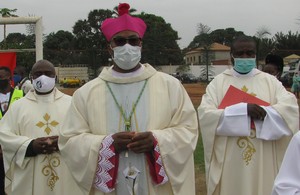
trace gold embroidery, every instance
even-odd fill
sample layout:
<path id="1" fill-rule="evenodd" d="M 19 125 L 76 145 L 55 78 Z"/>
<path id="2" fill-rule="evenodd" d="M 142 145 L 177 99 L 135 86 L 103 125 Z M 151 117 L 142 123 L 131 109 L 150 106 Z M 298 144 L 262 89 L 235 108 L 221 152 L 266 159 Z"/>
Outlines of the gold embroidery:
<path id="1" fill-rule="evenodd" d="M 59 166 L 60 164 L 60 160 L 58 156 L 46 155 L 43 161 L 41 162 L 47 161 L 47 164 L 43 167 L 42 172 L 44 176 L 48 176 L 48 181 L 47 183 L 50 188 L 52 192 L 54 188 L 56 183 L 59 179 L 59 175 L 58 177 L 57 173 L 54 168 Z"/>
<path id="2" fill-rule="evenodd" d="M 46 122 L 45 123 L 41 121 L 40 121 L 35 125 L 40 128 L 41 128 L 45 126 L 46 126 L 45 130 L 44 130 L 47 134 L 48 136 L 52 130 L 51 129 L 49 126 L 56 127 L 59 123 L 57 121 L 53 120 L 54 121 L 49 121 L 51 117 L 46 113 L 43 117 Z"/>
<path id="3" fill-rule="evenodd" d="M 241 88 L 242 91 L 247 93 L 248 89 L 245 85 Z"/>
<path id="4" fill-rule="evenodd" d="M 255 139 L 256 137 L 256 131 L 252 129 L 251 128 L 250 135 L 251 136 L 245 137 L 247 136 L 239 137 L 238 141 L 237 139 L 237 144 L 240 148 L 244 148 L 243 152 L 243 159 L 246 163 L 246 165 L 249 165 L 249 163 L 252 159 L 253 156 L 256 151 L 254 144 L 252 143 L 250 139 Z M 249 90 L 245 85 L 240 89 L 243 91 L 247 93 Z M 250 95 L 255 96 L 257 95 L 251 91 Z"/>
<path id="5" fill-rule="evenodd" d="M 241 89 L 242 91 L 247 93 L 248 92 L 248 88 L 244 85 Z M 249 95 L 256 96 L 256 94 L 252 92 L 248 94 L 251 94 Z"/>
<path id="6" fill-rule="evenodd" d="M 252 143 L 250 139 L 254 139 L 256 136 L 256 134 L 254 130 L 251 130 L 251 133 L 249 137 L 243 136 L 244 137 L 239 137 L 238 141 L 237 139 L 237 144 L 240 148 L 244 148 L 243 153 L 243 159 L 246 163 L 247 166 L 249 163 L 252 159 L 253 154 L 257 151 L 256 150 L 253 143 Z"/>

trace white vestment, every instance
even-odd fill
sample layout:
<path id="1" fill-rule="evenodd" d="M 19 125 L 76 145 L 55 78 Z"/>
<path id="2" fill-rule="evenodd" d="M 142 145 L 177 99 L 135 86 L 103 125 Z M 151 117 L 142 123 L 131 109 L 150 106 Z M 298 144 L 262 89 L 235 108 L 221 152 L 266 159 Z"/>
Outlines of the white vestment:
<path id="1" fill-rule="evenodd" d="M 140 171 L 137 191 L 139 195 L 146 194 L 154 195 L 159 194 L 167 195 L 172 194 L 180 195 L 185 193 L 191 195 L 195 194 L 195 184 L 194 173 L 193 152 L 196 146 L 198 134 L 198 129 L 196 113 L 189 97 L 184 88 L 178 80 L 173 77 L 157 71 L 149 65 L 145 64 L 141 73 L 130 77 L 114 77 L 113 72 L 111 68 L 104 68 L 99 77 L 86 84 L 75 92 L 73 96 L 73 100 L 65 121 L 60 132 L 59 145 L 66 162 L 81 188 L 88 194 L 103 195 L 104 193 L 96 189 L 93 185 L 97 164 L 98 154 L 102 142 L 108 135 L 125 130 L 124 119 L 107 85 L 109 85 L 118 103 L 124 110 L 126 116 L 129 116 L 133 105 L 136 101 L 144 85 L 146 79 L 148 79 L 147 83 L 138 103 L 135 111 L 132 117 L 132 131 L 141 132 L 150 130 L 157 139 L 164 168 L 169 179 L 167 183 L 157 186 L 152 183 L 147 164 L 144 154 L 135 154 L 128 151 L 128 158 L 125 157 L 125 152 L 120 153 L 119 166 L 116 185 L 116 189 L 108 194 L 129 194 L 123 174 L 124 169 L 130 164 L 136 167 Z M 75 155 L 70 155 L 70 151 L 77 151 Z"/>
<path id="2" fill-rule="evenodd" d="M 300 193 L 300 139 L 300 132 L 297 132 L 292 139 L 287 149 L 281 166 L 278 174 L 275 180 L 272 195 L 299 195 Z"/>
<path id="3" fill-rule="evenodd" d="M 232 195 L 240 194 L 247 195 L 261 195 L 270 194 L 272 189 L 273 183 L 280 166 L 285 150 L 292 134 L 299 129 L 299 114 L 298 105 L 295 96 L 286 90 L 278 80 L 272 76 L 255 69 L 247 75 L 238 75 L 231 69 L 217 76 L 207 87 L 206 92 L 198 109 L 200 129 L 202 136 L 205 154 L 206 175 L 207 189 L 209 195 L 213 194 Z M 230 106 L 224 109 L 217 109 L 221 102 L 230 85 L 251 94 L 264 101 L 270 103 L 270 106 L 265 107 L 267 115 L 263 121 L 254 120 L 256 130 L 250 129 L 250 119 L 247 115 L 247 106 L 242 103 Z"/>
<path id="4" fill-rule="evenodd" d="M 37 95 L 34 91 L 30 91 L 27 95 L 14 103 L 2 119 L 0 123 L 0 141 L 3 151 L 4 164 L 6 176 L 6 190 L 8 194 L 19 195 L 56 195 L 71 194 L 69 195 L 83 194 L 77 186 L 68 169 L 61 157 L 60 153 L 56 152 L 48 155 L 40 154 L 34 157 L 25 157 L 26 151 L 29 144 L 32 140 L 41 137 L 45 137 L 58 135 L 58 130 L 61 125 L 63 119 L 65 118 L 66 112 L 71 102 L 71 97 L 62 93 L 55 88 L 52 93 L 45 95 Z M 71 153 L 75 155 L 75 150 Z"/>

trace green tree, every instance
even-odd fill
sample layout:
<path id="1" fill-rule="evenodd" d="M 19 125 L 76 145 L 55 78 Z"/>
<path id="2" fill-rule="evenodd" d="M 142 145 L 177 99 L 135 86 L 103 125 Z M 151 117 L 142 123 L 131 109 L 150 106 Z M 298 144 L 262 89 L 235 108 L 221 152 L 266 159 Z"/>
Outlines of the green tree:
<path id="1" fill-rule="evenodd" d="M 190 45 L 192 45 L 192 47 L 198 47 L 202 48 L 203 54 L 203 58 L 201 59 L 205 59 L 204 62 L 205 66 L 202 70 L 201 68 L 201 75 L 206 75 L 206 81 L 209 82 L 209 73 L 211 72 L 210 68 L 211 70 L 211 46 L 213 42 L 211 35 L 211 32 L 210 27 L 201 23 L 199 24 L 198 25 L 198 34 L 194 39 Z"/>
<path id="2" fill-rule="evenodd" d="M 209 26 L 202 23 L 198 23 L 200 24 L 197 24 L 197 31 L 198 35 L 205 34 L 209 34 L 211 32 L 211 28 Z"/>
<path id="3" fill-rule="evenodd" d="M 19 17 L 16 15 L 11 13 L 18 11 L 16 10 L 18 9 L 11 9 L 5 8 L 1 8 L 0 11 L 1 16 L 4 17 Z M 6 37 L 6 24 L 4 24 L 4 45 L 5 47 Z"/>
<path id="4" fill-rule="evenodd" d="M 34 63 L 35 63 L 35 52 L 23 52 L 22 49 L 34 48 L 35 46 L 35 39 L 34 35 L 27 35 L 19 33 L 11 33 L 7 35 L 6 42 L 4 42 L 4 40 L 0 43 L 0 47 L 2 47 L 5 43 L 7 48 L 20 49 L 20 50 L 17 54 L 17 65 L 21 65 L 25 67 L 29 71 Z"/>
<path id="5" fill-rule="evenodd" d="M 294 33 L 293 34 L 290 30 L 288 33 L 289 34 L 284 34 L 281 32 L 276 33 L 274 37 L 276 44 L 276 49 L 280 55 L 284 57 L 289 55 L 294 54 L 300 55 L 300 35 L 298 32 Z"/>
<path id="6" fill-rule="evenodd" d="M 200 31 L 204 32 L 208 30 L 206 28 L 205 30 L 206 25 L 201 24 L 203 25 L 198 24 L 198 28 L 203 28 L 205 29 L 201 30 L 198 29 L 198 35 L 194 37 L 193 41 L 189 44 L 188 48 L 194 48 L 199 46 L 197 45 L 201 42 L 203 42 L 202 39 L 202 34 L 209 34 L 210 36 L 211 41 L 214 42 L 221 44 L 228 45 L 226 46 L 231 46 L 232 41 L 234 38 L 245 34 L 241 31 L 237 31 L 233 28 L 219 29 L 211 31 L 210 30 L 206 33 L 199 33 Z M 208 28 L 210 29 L 209 26 Z"/>
<path id="7" fill-rule="evenodd" d="M 192 48 L 203 47 L 205 45 L 210 44 L 212 43 L 210 35 L 211 29 L 210 27 L 204 24 L 200 23 L 197 26 L 197 36 L 194 37 L 193 41 L 189 44 L 188 48 Z"/>
<path id="8" fill-rule="evenodd" d="M 48 59 L 52 61 L 52 63 L 57 64 L 70 64 L 74 62 L 73 58 L 74 42 L 74 36 L 71 32 L 61 30 L 55 33 L 53 32 L 48 35 L 45 40 L 44 45 L 45 54 L 44 55 L 44 59 Z"/>
<path id="9" fill-rule="evenodd" d="M 183 57 L 180 49 L 176 41 L 179 40 L 178 33 L 172 29 L 171 25 L 165 22 L 165 20 L 161 17 L 150 14 L 142 13 L 135 16 L 144 20 L 147 26 L 147 30 L 143 38 L 142 59 L 141 61 L 149 63 L 153 65 L 179 64 L 183 64 Z M 93 10 L 88 14 L 88 19 L 82 20 L 78 20 L 73 27 L 73 32 L 75 36 L 75 48 L 77 52 L 79 50 L 80 62 L 89 64 L 93 69 L 95 73 L 101 66 L 108 65 L 111 57 L 107 49 L 107 42 L 100 29 L 101 24 L 105 19 L 113 17 L 116 13 L 112 10 L 104 10 L 101 9 L 97 10 Z M 130 12 L 134 12 L 136 10 L 132 8 Z"/>
<path id="10" fill-rule="evenodd" d="M 259 60 L 264 60 L 265 56 L 265 55 L 262 51 L 261 46 L 262 48 L 262 42 L 264 38 L 266 40 L 268 35 L 271 35 L 270 31 L 265 27 L 263 25 L 261 28 L 260 26 L 256 33 L 254 37 L 254 38 L 256 42 L 256 59 Z"/>
<path id="11" fill-rule="evenodd" d="M 114 11 L 108 10 L 101 10 L 103 9 L 95 10 L 90 11 L 87 19 L 82 20 L 78 20 L 73 27 L 73 32 L 75 36 L 75 48 L 80 61 L 77 62 L 88 64 L 93 70 L 93 77 L 96 77 L 97 71 L 101 66 L 108 65 L 110 56 L 107 50 L 107 42 L 105 38 L 100 29 L 101 23 L 106 19 L 112 17 Z"/>
<path id="12" fill-rule="evenodd" d="M 147 29 L 143 38 L 142 62 L 146 62 L 156 66 L 171 64 L 183 64 L 183 56 L 181 50 L 178 45 L 177 40 L 179 40 L 177 31 L 173 30 L 171 24 L 165 22 L 165 21 L 162 17 L 151 14 L 148 14 L 143 12 L 136 16 L 144 20 L 147 26 Z"/>
<path id="13" fill-rule="evenodd" d="M 242 31 L 237 31 L 233 28 L 229 27 L 231 28 L 222 29 L 218 29 L 211 32 L 210 34 L 212 41 L 218 43 L 223 44 L 227 46 L 231 46 L 231 44 L 234 38 L 244 34 Z"/>
<path id="14" fill-rule="evenodd" d="M 182 74 L 182 73 L 186 73 L 186 72 L 190 71 L 190 65 L 185 64 L 178 66 L 178 68 L 176 70 L 176 72 Z"/>
<path id="15" fill-rule="evenodd" d="M 260 54 L 261 58 L 261 60 L 264 60 L 265 56 L 270 53 L 277 53 L 276 43 L 274 39 L 275 38 L 264 38 L 260 40 L 260 43 L 259 50 L 256 52 Z"/>

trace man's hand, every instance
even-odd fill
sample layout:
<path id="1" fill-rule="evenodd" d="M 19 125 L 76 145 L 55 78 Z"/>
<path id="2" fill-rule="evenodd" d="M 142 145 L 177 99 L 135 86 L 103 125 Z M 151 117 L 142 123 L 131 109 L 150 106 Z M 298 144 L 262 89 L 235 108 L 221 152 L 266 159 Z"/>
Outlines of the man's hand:
<path id="1" fill-rule="evenodd" d="M 46 140 L 48 143 L 48 147 L 54 151 L 52 152 L 59 151 L 58 144 L 58 136 L 51 136 L 50 138 L 49 136 L 47 140 Z"/>
<path id="2" fill-rule="evenodd" d="M 135 133 L 136 132 L 119 132 L 112 135 L 113 141 L 114 139 L 113 145 L 115 148 L 116 152 L 120 153 L 121 152 L 128 149 L 127 146 L 130 142 L 131 143 L 133 137 Z"/>
<path id="3" fill-rule="evenodd" d="M 33 151 L 37 154 L 50 154 L 54 152 L 58 151 L 58 136 L 53 136 L 49 137 L 44 137 L 38 138 L 34 140 L 33 141 L 32 145 Z"/>
<path id="4" fill-rule="evenodd" d="M 247 105 L 247 109 L 248 115 L 249 116 L 253 119 L 261 120 L 265 120 L 264 119 L 267 113 L 266 112 L 262 107 L 256 104 L 252 104 L 248 103 Z"/>
<path id="5" fill-rule="evenodd" d="M 128 149 L 136 153 L 142 153 L 149 152 L 153 151 L 153 147 L 154 137 L 152 133 L 153 132 L 142 132 L 140 133 L 136 133 L 132 139 L 131 143 L 126 147 L 130 148 Z"/>

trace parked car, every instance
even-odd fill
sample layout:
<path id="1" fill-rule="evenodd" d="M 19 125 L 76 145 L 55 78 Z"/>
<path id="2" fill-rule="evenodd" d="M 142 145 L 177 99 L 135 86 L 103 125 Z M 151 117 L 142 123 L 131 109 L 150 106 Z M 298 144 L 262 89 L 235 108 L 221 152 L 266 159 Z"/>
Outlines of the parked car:
<path id="1" fill-rule="evenodd" d="M 190 73 L 184 73 L 180 75 L 182 83 L 196 83 L 198 82 L 198 78 L 194 75 Z"/>
<path id="2" fill-rule="evenodd" d="M 207 79 L 207 78 L 206 74 L 204 74 L 200 76 L 199 79 L 201 81 L 206 81 Z M 208 76 L 208 81 L 212 81 L 214 78 L 214 76 L 210 74 Z"/>

